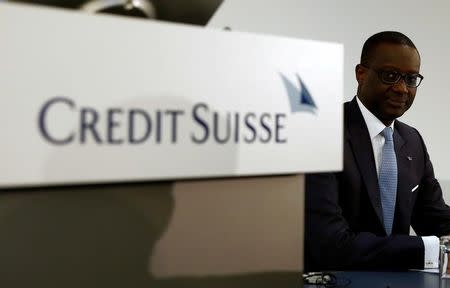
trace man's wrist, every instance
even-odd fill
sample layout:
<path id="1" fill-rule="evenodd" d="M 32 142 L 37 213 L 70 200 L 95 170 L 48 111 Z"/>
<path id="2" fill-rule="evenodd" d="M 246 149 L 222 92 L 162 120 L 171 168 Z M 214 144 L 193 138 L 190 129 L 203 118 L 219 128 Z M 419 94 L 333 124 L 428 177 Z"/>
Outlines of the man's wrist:
<path id="1" fill-rule="evenodd" d="M 421 237 L 424 244 L 424 267 L 425 269 L 438 268 L 439 266 L 439 238 L 435 236 L 424 236 L 422 237 Z"/>

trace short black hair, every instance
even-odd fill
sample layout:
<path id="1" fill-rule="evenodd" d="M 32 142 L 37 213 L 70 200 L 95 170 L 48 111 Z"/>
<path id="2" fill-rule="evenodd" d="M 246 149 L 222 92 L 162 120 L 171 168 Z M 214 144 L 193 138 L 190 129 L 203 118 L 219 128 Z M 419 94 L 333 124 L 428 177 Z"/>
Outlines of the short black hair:
<path id="1" fill-rule="evenodd" d="M 367 66 L 369 67 L 372 56 L 374 50 L 379 44 L 384 43 L 397 44 L 402 45 L 406 45 L 416 50 L 420 58 L 420 55 L 415 45 L 412 40 L 402 33 L 394 31 L 384 31 L 375 34 L 368 38 L 364 43 L 361 55 L 360 64 Z"/>

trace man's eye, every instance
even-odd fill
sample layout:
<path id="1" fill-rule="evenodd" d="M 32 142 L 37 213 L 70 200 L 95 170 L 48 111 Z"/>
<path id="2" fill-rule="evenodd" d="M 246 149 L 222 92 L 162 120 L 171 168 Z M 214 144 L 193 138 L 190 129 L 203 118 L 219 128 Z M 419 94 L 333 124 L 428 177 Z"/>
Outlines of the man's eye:
<path id="1" fill-rule="evenodd" d="M 394 71 L 386 71 L 385 73 L 384 71 L 384 76 L 385 80 L 392 81 L 396 81 L 398 78 L 399 73 L 398 73 Z"/>
<path id="2" fill-rule="evenodd" d="M 405 81 L 409 84 L 416 84 L 417 80 L 418 80 L 418 76 L 413 74 L 414 75 L 407 75 L 405 80 L 407 80 Z"/>

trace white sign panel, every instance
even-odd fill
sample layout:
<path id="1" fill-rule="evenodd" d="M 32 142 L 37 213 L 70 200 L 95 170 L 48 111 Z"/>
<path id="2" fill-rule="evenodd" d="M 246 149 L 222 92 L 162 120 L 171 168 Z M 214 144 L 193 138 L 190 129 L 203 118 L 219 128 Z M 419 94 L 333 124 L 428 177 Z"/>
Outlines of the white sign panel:
<path id="1" fill-rule="evenodd" d="M 106 16 L 94 16 L 76 12 L 13 5 L 2 3 L 0 7 L 0 37 L 2 43 L 0 53 L 0 127 L 2 134 L 0 145 L 0 187 L 9 187 L 165 179 L 296 173 L 302 172 L 340 170 L 342 165 L 342 136 L 343 46 L 337 44 L 216 30 L 191 26 Z"/>

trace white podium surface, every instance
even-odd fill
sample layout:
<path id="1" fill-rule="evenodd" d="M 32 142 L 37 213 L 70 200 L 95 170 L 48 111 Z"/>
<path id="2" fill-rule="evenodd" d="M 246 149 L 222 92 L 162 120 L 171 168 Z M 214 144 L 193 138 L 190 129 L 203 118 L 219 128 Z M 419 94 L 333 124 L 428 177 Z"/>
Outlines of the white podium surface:
<path id="1" fill-rule="evenodd" d="M 4 139 L 0 144 L 0 184 L 3 207 L 0 211 L 0 226 L 11 232 L 0 240 L 0 246 L 11 247 L 0 262 L 0 269 L 14 276 L 28 272 L 24 282 L 60 288 L 68 278 L 77 287 L 98 287 L 96 283 L 141 283 L 182 276 L 229 275 L 303 270 L 303 172 L 334 171 L 342 169 L 342 83 L 343 47 L 339 44 L 158 22 L 99 15 L 94 16 L 72 11 L 0 3 L 0 36 L 2 40 L 0 79 L 7 79 L 0 86 L 0 127 Z M 5 286 L 18 281 L 10 277 L 0 281 Z M 114 185 L 85 185 L 120 182 Z M 23 261 L 36 268 L 24 268 Z M 27 188 L 19 194 L 15 188 Z M 110 273 L 113 267 L 122 273 Z"/>
<path id="2" fill-rule="evenodd" d="M 0 86 L 0 128 L 5 140 L 0 143 L 0 187 L 11 187 L 42 185 L 77 184 L 208 177 L 289 174 L 310 171 L 341 170 L 342 150 L 342 67 L 343 47 L 338 44 L 234 32 L 183 25 L 105 16 L 95 16 L 69 11 L 0 3 L 0 35 L 3 41 L 0 57 L 0 79 L 6 79 Z"/>

